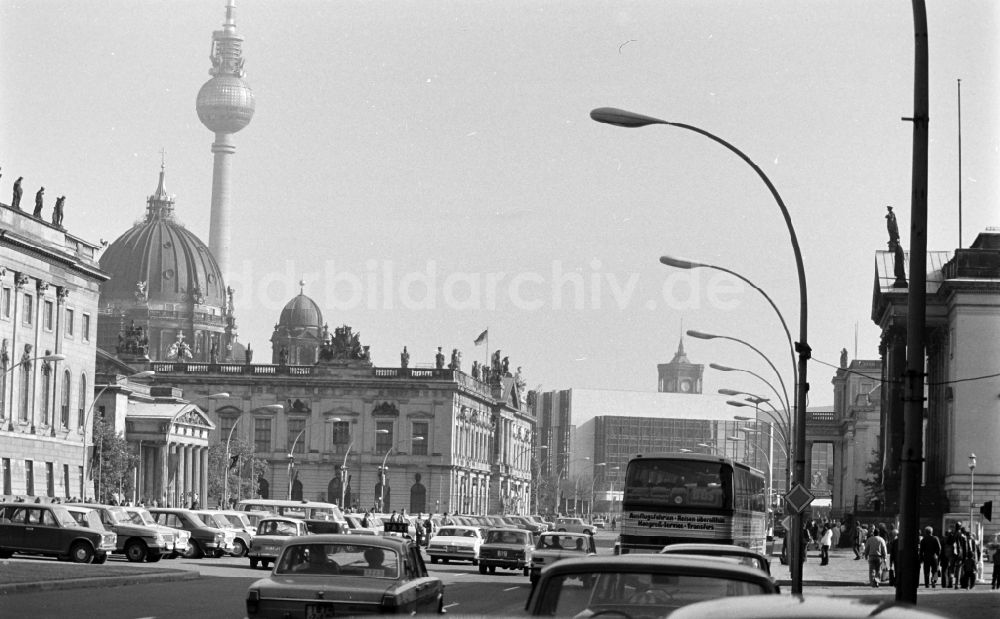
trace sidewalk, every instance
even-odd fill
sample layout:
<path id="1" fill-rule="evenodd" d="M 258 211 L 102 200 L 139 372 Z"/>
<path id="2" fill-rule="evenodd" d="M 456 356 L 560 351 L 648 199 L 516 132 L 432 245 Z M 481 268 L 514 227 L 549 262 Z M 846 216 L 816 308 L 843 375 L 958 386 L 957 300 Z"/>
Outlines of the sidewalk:
<path id="1" fill-rule="evenodd" d="M 78 564 L 33 558 L 29 560 L 0 560 L 0 596 L 29 591 L 33 592 L 90 587 L 118 586 L 151 582 L 167 582 L 198 579 L 201 575 L 196 571 L 147 567 L 140 564 L 108 565 Z"/>

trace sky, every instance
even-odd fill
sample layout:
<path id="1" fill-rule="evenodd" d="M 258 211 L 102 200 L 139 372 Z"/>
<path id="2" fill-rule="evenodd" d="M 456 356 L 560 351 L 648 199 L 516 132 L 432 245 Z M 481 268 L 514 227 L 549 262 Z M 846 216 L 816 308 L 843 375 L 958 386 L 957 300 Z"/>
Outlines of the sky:
<path id="1" fill-rule="evenodd" d="M 801 249 L 807 279 L 810 405 L 832 403 L 831 378 L 843 347 L 851 358 L 878 359 L 879 328 L 870 320 L 876 251 L 886 249 L 886 205 L 894 205 L 904 248 L 910 243 L 912 125 L 901 119 L 913 113 L 913 21 L 910 2 L 849 0 L 401 1 L 237 0 L 236 22 L 257 107 L 251 124 L 234 137 L 231 273 L 242 341 L 264 351 L 283 305 L 303 288 L 320 306 L 331 329 L 345 323 L 360 333 L 376 365 L 397 366 L 404 344 L 415 366 L 432 364 L 437 347 L 462 351 L 464 369 L 499 348 L 532 388 L 656 391 L 657 364 L 669 362 L 688 329 L 739 338 L 763 351 L 792 386 L 792 362 L 780 323 L 767 301 L 736 279 L 711 269 L 680 271 L 658 264 L 664 253 L 735 270 L 768 293 L 798 339 L 800 294 L 788 230 L 774 199 L 752 169 L 727 150 L 695 133 L 665 126 L 625 129 L 592 122 L 589 110 L 609 105 L 699 127 L 735 145 L 760 166 L 786 203 Z M 0 1 L 0 200 L 9 204 L 13 179 L 23 175 L 26 200 L 43 184 L 50 200 L 66 194 L 64 226 L 83 239 L 113 241 L 142 217 L 165 155 L 166 183 L 182 224 L 208 242 L 213 136 L 196 118 L 195 97 L 208 76 L 211 35 L 225 20 L 225 0 Z M 1000 4 L 992 0 L 929 3 L 930 121 L 928 249 L 955 250 L 961 189 L 963 246 L 988 227 L 1000 225 L 997 203 L 1000 162 Z M 775 376 L 750 348 L 733 341 L 683 338 L 690 362 L 705 364 L 705 392 L 728 387 L 767 395 L 767 388 L 750 375 L 714 372 L 711 362 Z M 961 83 L 961 176 L 959 172 L 958 79 Z M 488 327 L 489 349 L 472 341 Z"/>

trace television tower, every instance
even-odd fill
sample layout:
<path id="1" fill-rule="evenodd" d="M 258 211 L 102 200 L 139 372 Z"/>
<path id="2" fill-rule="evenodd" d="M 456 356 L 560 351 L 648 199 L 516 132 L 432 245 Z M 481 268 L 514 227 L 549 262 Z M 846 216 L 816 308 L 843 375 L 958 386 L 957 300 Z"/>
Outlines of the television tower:
<path id="1" fill-rule="evenodd" d="M 228 0 L 226 7 L 226 19 L 222 30 L 213 31 L 210 57 L 212 68 L 208 71 L 212 77 L 201 88 L 197 96 L 196 107 L 199 118 L 206 127 L 215 133 L 215 139 L 212 145 L 214 160 L 209 241 L 209 249 L 216 261 L 225 279 L 230 275 L 229 267 L 232 157 L 235 152 L 232 135 L 247 126 L 253 117 L 255 102 L 252 91 L 243 79 L 245 72 L 243 68 L 242 46 L 243 38 L 237 34 L 234 15 L 235 9 L 235 0 Z"/>

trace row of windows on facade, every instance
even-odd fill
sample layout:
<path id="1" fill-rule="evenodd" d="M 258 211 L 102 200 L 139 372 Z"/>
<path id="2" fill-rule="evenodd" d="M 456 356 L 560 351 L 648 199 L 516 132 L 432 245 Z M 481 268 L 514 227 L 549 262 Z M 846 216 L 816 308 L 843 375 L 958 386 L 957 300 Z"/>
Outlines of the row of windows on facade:
<path id="1" fill-rule="evenodd" d="M 39 408 L 41 412 L 40 425 L 44 427 L 55 425 L 57 421 L 64 428 L 71 427 L 71 411 L 73 375 L 69 369 L 62 372 L 62 382 L 61 398 L 58 410 L 59 416 L 58 421 L 52 417 L 56 405 L 54 399 L 56 384 L 56 378 L 51 371 L 51 366 L 44 364 L 37 381 L 40 394 Z M 18 372 L 12 380 L 19 380 L 17 408 L 17 421 L 24 423 L 29 423 L 32 407 L 32 373 L 29 365 L 24 364 L 24 371 Z M 88 380 L 85 373 L 80 373 L 77 397 L 77 427 L 82 429 L 85 419 Z M 0 366 L 0 418 L 7 418 L 9 408 L 7 399 L 8 391 L 8 377 L 7 366 Z"/>
<path id="2" fill-rule="evenodd" d="M 24 494 L 28 496 L 35 496 L 35 462 L 31 460 L 24 460 Z M 11 466 L 12 462 L 10 458 L 2 458 L 3 495 L 9 496 L 13 494 L 12 471 Z M 55 466 L 53 462 L 45 462 L 46 488 L 44 496 L 56 497 L 55 478 Z M 64 498 L 70 498 L 71 494 L 70 469 L 70 464 L 62 464 L 62 493 Z M 82 480 L 83 471 L 82 466 L 76 466 L 78 478 Z M 83 489 L 81 483 L 78 495 L 83 495 Z"/>
<path id="3" fill-rule="evenodd" d="M 410 455 L 428 456 L 429 430 L 429 422 L 411 422 L 412 434 L 400 440 L 398 445 L 395 439 L 395 421 L 377 421 L 375 428 L 375 452 L 383 455 L 391 448 L 401 448 L 403 442 L 410 442 Z M 286 421 L 287 453 L 297 454 L 305 454 L 306 444 L 304 431 L 308 426 L 308 418 L 289 416 Z M 253 429 L 254 452 L 259 453 L 269 453 L 274 451 L 273 430 L 274 425 L 272 417 L 255 417 Z M 352 442 L 350 422 L 341 421 L 321 424 L 330 428 L 329 441 L 335 453 L 345 452 Z M 219 425 L 220 437 L 229 438 L 239 417 L 229 415 L 221 415 Z"/>
<path id="4" fill-rule="evenodd" d="M 45 299 L 42 304 L 40 320 L 42 329 L 46 331 L 53 331 L 55 326 L 55 305 L 53 301 Z M 35 317 L 34 304 L 34 296 L 29 293 L 23 293 L 22 301 L 21 323 L 26 326 L 34 326 Z M 0 318 L 10 320 L 12 316 L 14 300 L 13 289 L 5 286 L 0 293 Z M 74 308 L 64 308 L 64 337 L 71 339 L 75 338 L 76 330 L 76 312 Z M 82 341 L 89 342 L 91 338 L 91 318 L 89 314 L 83 313 L 81 316 L 80 333 Z"/>

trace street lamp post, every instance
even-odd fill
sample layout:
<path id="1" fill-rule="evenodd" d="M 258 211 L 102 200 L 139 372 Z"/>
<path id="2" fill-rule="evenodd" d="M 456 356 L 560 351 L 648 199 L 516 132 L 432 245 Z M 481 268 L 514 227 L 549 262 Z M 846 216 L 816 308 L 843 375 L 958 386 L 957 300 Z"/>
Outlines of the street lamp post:
<path id="1" fill-rule="evenodd" d="M 346 501 L 350 498 L 346 496 L 347 474 L 348 467 L 347 466 L 348 457 L 353 446 L 353 439 L 352 439 L 345 454 L 343 462 L 340 468 L 341 494 L 340 499 L 340 506 L 342 510 L 346 510 Z"/>
<path id="2" fill-rule="evenodd" d="M 229 499 L 229 473 L 231 469 L 230 459 L 231 461 L 230 448 L 231 440 L 235 430 L 242 418 L 243 417 L 237 417 L 228 435 L 225 446 L 225 459 L 223 463 L 224 488 L 223 491 L 223 507 L 228 510 L 230 506 Z M 263 406 L 262 409 L 278 412 L 284 410 L 283 405 L 277 404 Z M 218 396 L 223 394 L 215 394 Z"/>
<path id="3" fill-rule="evenodd" d="M 296 436 L 290 448 L 287 456 L 288 460 L 287 469 L 288 484 L 287 499 L 291 501 L 293 486 L 293 478 L 292 474 L 295 466 L 294 455 L 294 451 L 299 440 L 307 429 L 318 423 L 331 423 L 340 421 L 340 418 L 330 417 L 307 424 L 303 428 Z"/>
<path id="4" fill-rule="evenodd" d="M 795 483 L 802 484 L 805 480 L 806 406 L 808 386 L 807 375 L 807 363 L 811 355 L 811 349 L 807 342 L 808 309 L 806 277 L 798 240 L 789 212 L 776 188 L 760 167 L 734 145 L 711 133 L 695 126 L 667 121 L 614 108 L 600 108 L 591 111 L 591 118 L 599 122 L 633 128 L 657 124 L 676 127 L 697 133 L 721 145 L 736 155 L 754 170 L 767 187 L 782 213 L 788 231 L 797 269 L 800 303 L 799 322 L 799 341 L 793 344 L 798 355 L 798 370 L 796 390 L 795 459 Z M 802 593 L 801 537 L 802 533 L 801 513 L 793 513 L 791 569 L 792 593 L 798 595 Z"/>
<path id="5" fill-rule="evenodd" d="M 970 472 L 970 514 L 969 529 L 970 535 L 975 534 L 974 517 L 975 498 L 974 491 L 974 473 L 977 462 L 976 454 L 970 452 L 968 465 Z"/>
<path id="6" fill-rule="evenodd" d="M 738 338 L 724 335 L 718 335 L 692 330 L 687 330 L 687 335 L 700 339 L 710 340 L 713 339 L 723 339 L 739 343 L 749 348 L 758 354 L 769 366 L 777 376 L 783 396 L 782 403 L 787 410 L 789 402 L 787 391 L 783 378 L 772 361 L 761 351 L 756 347 L 748 342 Z"/>
<path id="7" fill-rule="evenodd" d="M 402 439 L 398 442 L 390 446 L 387 450 L 383 458 L 382 463 L 378 470 L 379 474 L 380 490 L 380 494 L 378 504 L 378 508 L 381 513 L 384 509 L 385 499 L 385 491 L 387 468 L 387 461 L 390 454 L 397 445 L 405 439 Z M 424 440 L 424 436 L 410 436 L 411 442 L 419 442 Z M 385 429 L 376 430 L 376 434 L 390 434 L 389 430 Z"/>
<path id="8" fill-rule="evenodd" d="M 98 401 L 105 391 L 113 385 L 119 385 L 115 382 L 103 386 L 94 397 L 81 423 L 82 437 L 81 481 L 82 496 L 81 501 L 87 502 L 87 486 L 86 482 L 87 474 L 87 426 L 91 415 Z M 151 370 L 145 370 L 127 376 L 126 380 L 152 377 L 156 373 Z M 100 478 L 98 478 L 98 494 L 97 499 L 100 500 L 99 492 L 100 484 Z M 65 355 L 52 355 L 52 357 L 57 357 L 65 358 Z"/>

